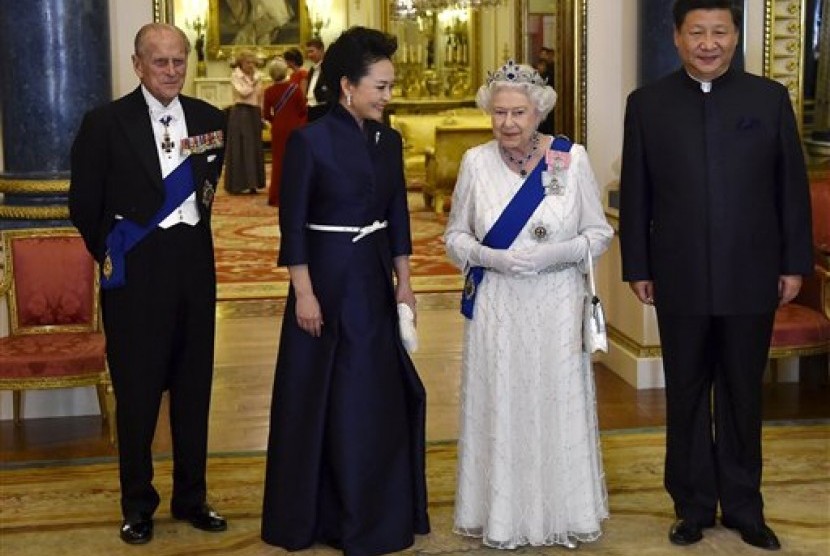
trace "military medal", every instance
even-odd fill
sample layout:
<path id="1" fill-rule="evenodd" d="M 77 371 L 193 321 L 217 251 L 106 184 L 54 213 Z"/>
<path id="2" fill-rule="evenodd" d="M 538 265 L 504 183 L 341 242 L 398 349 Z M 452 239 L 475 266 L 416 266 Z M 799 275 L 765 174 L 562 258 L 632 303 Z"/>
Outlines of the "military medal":
<path id="1" fill-rule="evenodd" d="M 107 252 L 104 259 L 101 269 L 104 276 L 108 281 L 111 277 L 113 272 L 113 266 L 111 258 L 109 252 Z"/>
<path id="2" fill-rule="evenodd" d="M 169 129 L 169 125 L 172 120 L 172 116 L 168 115 L 163 117 L 159 120 L 164 127 L 163 135 L 161 143 L 161 146 L 165 153 L 171 153 L 175 145 L 171 139 Z"/>
<path id="3" fill-rule="evenodd" d="M 204 185 L 202 196 L 202 201 L 205 207 L 209 209 L 212 204 L 213 200 L 215 196 L 215 189 L 213 185 L 210 181 L 206 179 Z"/>
<path id="4" fill-rule="evenodd" d="M 223 135 L 223 130 L 218 130 L 195 136 L 183 138 L 180 143 L 180 149 L 182 156 L 188 156 L 191 154 L 201 154 L 209 150 L 220 148 L 224 146 Z"/>

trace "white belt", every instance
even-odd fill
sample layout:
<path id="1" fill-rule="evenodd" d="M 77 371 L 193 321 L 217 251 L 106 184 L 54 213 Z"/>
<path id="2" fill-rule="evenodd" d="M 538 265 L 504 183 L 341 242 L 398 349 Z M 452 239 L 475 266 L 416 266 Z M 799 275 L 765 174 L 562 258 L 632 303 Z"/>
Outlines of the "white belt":
<path id="1" fill-rule="evenodd" d="M 376 221 L 371 224 L 363 227 L 353 226 L 343 226 L 319 224 L 307 223 L 306 228 L 317 231 L 341 233 L 353 233 L 358 234 L 351 239 L 353 243 L 362 239 L 373 232 L 386 228 L 388 225 L 388 221 Z"/>

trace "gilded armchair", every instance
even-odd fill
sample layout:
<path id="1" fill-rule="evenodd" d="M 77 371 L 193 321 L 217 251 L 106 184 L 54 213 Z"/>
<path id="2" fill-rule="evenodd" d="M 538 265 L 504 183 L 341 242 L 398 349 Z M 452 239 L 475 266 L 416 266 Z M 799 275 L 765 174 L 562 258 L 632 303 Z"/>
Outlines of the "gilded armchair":
<path id="1" fill-rule="evenodd" d="M 0 292 L 7 301 L 9 335 L 0 339 L 0 390 L 11 390 L 13 394 L 13 414 L 16 423 L 20 423 L 22 395 L 24 390 L 95 386 L 103 421 L 109 424 L 110 438 L 114 440 L 114 400 L 106 366 L 105 339 L 101 327 L 98 302 L 99 281 L 96 263 L 88 253 L 81 237 L 73 228 L 7 230 L 2 232 L 4 270 L 0 284 Z"/>

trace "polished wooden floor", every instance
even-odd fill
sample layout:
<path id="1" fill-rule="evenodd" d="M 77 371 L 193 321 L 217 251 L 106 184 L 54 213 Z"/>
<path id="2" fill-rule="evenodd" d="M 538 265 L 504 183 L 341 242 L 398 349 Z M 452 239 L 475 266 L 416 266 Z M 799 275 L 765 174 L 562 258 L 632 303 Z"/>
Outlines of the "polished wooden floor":
<path id="1" fill-rule="evenodd" d="M 215 375 L 211 413 L 210 452 L 260 451 L 267 443 L 269 409 L 282 306 L 278 299 L 220 303 L 218 310 Z M 430 441 L 455 439 L 457 430 L 458 392 L 463 322 L 457 310 L 457 293 L 419 294 L 419 324 L 420 348 L 413 358 L 428 391 L 427 436 Z M 99 416 L 23 420 L 19 427 L 8 421 L 0 422 L 0 463 L 91 458 L 116 455 Z M 662 390 L 636 390 L 601 365 L 595 365 L 600 427 L 605 430 L 656 427 L 664 424 L 664 398 Z M 799 383 L 766 383 L 764 387 L 765 419 L 774 420 L 830 419 L 830 391 L 826 358 L 810 361 Z M 155 454 L 170 453 L 170 438 L 163 411 L 155 441 Z"/>

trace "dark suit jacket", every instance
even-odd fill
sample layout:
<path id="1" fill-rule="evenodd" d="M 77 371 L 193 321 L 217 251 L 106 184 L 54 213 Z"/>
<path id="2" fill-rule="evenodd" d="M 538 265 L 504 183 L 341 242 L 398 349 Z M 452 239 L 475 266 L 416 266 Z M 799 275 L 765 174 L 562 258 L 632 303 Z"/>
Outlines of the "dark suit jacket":
<path id="1" fill-rule="evenodd" d="M 320 72 L 313 90 L 313 95 L 316 101 L 321 104 L 325 104 L 329 101 L 328 92 L 328 88 L 322 72 L 322 64 L 320 67 L 311 69 L 308 78 L 310 83 L 314 72 Z"/>
<path id="2" fill-rule="evenodd" d="M 72 147 L 69 204 L 71 220 L 79 230 L 89 250 L 100 263 L 104 259 L 106 238 L 115 222 L 115 214 L 141 224 L 147 224 L 160 208 L 164 199 L 162 175 L 147 105 L 139 88 L 123 97 L 89 112 L 85 116 Z M 190 156 L 196 187 L 196 197 L 201 216 L 200 225 L 209 226 L 212 195 L 205 191 L 210 186 L 215 192 L 222 166 L 224 149 L 215 149 Z M 224 113 L 203 101 L 179 94 L 186 121 L 189 137 L 225 129 Z"/>
<path id="3" fill-rule="evenodd" d="M 810 210 L 808 182 L 794 115 L 786 87 L 767 79 L 732 69 L 715 81 L 708 95 L 683 69 L 630 94 L 626 110 L 621 182 L 620 229 L 624 281 L 654 280 L 656 307 L 667 314 L 756 314 L 774 311 L 778 301 L 778 276 L 812 273 Z"/>

